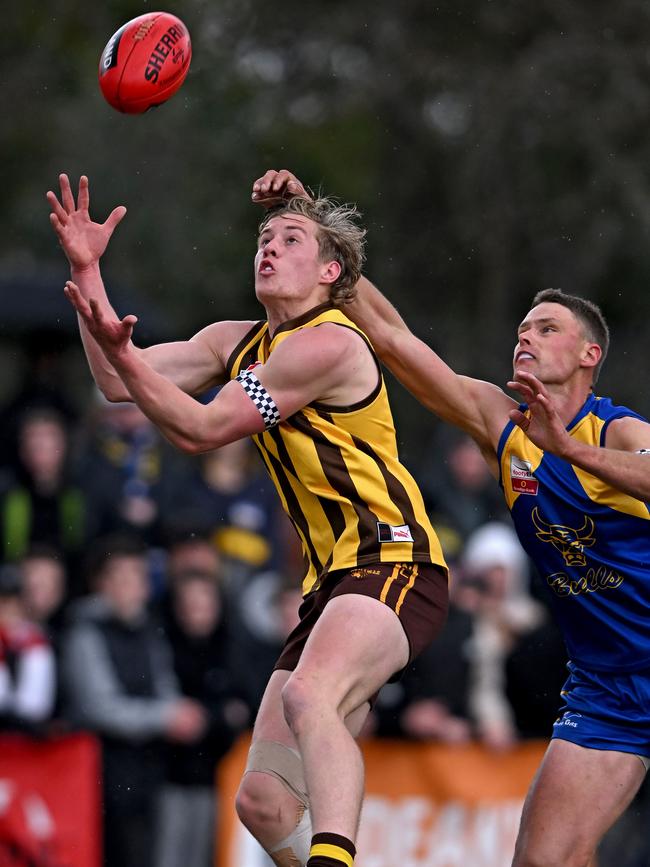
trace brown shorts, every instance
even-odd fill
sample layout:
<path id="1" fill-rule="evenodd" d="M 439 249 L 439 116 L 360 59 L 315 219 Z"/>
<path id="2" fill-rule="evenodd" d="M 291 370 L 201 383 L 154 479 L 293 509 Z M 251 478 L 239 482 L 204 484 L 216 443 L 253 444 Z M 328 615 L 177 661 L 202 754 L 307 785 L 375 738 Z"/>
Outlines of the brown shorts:
<path id="1" fill-rule="evenodd" d="M 306 596 L 299 609 L 300 622 L 288 637 L 274 669 L 292 671 L 296 668 L 304 647 L 314 626 L 329 600 L 335 597 L 347 594 L 359 594 L 378 599 L 396 612 L 403 626 L 410 648 L 409 663 L 438 636 L 446 620 L 448 605 L 448 579 L 441 567 L 427 563 L 376 563 L 330 573 L 319 588 Z M 397 672 L 389 681 L 396 681 L 402 673 Z"/>

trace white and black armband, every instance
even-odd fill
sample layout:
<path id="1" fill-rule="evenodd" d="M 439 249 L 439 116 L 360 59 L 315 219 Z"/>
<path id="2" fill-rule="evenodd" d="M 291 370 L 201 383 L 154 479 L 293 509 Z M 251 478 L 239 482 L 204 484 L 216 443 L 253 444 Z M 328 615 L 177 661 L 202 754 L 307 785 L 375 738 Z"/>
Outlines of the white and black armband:
<path id="1" fill-rule="evenodd" d="M 281 419 L 280 413 L 275 402 L 264 386 L 259 380 L 253 371 L 243 371 L 235 378 L 242 386 L 249 397 L 253 402 L 261 415 L 267 430 L 275 426 L 280 423 Z"/>

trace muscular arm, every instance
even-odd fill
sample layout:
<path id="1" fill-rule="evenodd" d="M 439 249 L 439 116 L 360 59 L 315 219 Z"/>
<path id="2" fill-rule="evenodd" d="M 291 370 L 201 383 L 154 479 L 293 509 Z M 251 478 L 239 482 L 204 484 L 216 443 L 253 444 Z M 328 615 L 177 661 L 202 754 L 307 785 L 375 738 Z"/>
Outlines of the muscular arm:
<path id="1" fill-rule="evenodd" d="M 239 382 L 233 381 L 226 384 L 210 404 L 202 405 L 186 394 L 175 384 L 152 368 L 132 344 L 130 337 L 135 318 L 105 319 L 96 302 L 89 304 L 73 289 L 71 298 L 91 334 L 97 341 L 134 401 L 173 445 L 190 454 L 201 453 L 264 430 L 265 424 L 259 410 Z M 350 330 L 330 324 L 289 336 L 274 352 L 268 362 L 255 368 L 255 374 L 276 403 L 281 418 L 286 419 L 312 401 L 351 403 L 370 392 L 377 380 L 377 371 L 371 355 L 362 340 Z M 363 389 L 362 395 L 350 389 Z"/>
<path id="2" fill-rule="evenodd" d="M 486 456 L 494 452 L 501 432 L 508 419 L 508 411 L 517 404 L 495 385 L 457 374 L 426 344 L 412 333 L 396 309 L 369 280 L 363 276 L 357 285 L 357 298 L 345 308 L 346 312 L 362 329 L 370 339 L 382 360 L 406 388 L 426 407 L 442 419 L 463 429 L 476 440 Z"/>
<path id="3" fill-rule="evenodd" d="M 571 438 L 567 446 L 565 457 L 572 464 L 590 473 L 620 491 L 644 502 L 650 503 L 650 454 L 639 454 L 637 450 L 650 449 L 650 424 L 633 418 L 624 418 L 612 421 L 607 431 L 605 448 L 592 446 L 577 441 Z"/>
<path id="4" fill-rule="evenodd" d="M 515 372 L 513 381 L 507 384 L 520 393 L 529 410 L 528 414 L 523 414 L 517 409 L 510 411 L 510 418 L 521 427 L 534 444 L 545 451 L 550 452 L 593 475 L 623 493 L 645 502 L 650 502 L 650 455 L 638 454 L 638 450 L 650 448 L 650 423 L 630 417 L 613 420 L 607 429 L 605 447 L 586 444 L 570 436 L 558 411 L 555 400 L 547 387 L 532 373 L 520 370 Z"/>
<path id="5" fill-rule="evenodd" d="M 138 348 L 131 341 L 131 350 L 156 371 L 188 394 L 197 395 L 216 385 L 222 384 L 225 379 L 226 363 L 231 350 L 253 323 L 248 322 L 225 321 L 211 324 L 186 341 L 178 341 L 156 345 L 146 348 Z M 108 400 L 114 402 L 134 400 L 132 396 L 112 364 L 108 360 L 89 330 L 84 318 L 78 312 L 77 316 L 82 340 L 91 372 L 97 385 Z M 81 278 L 84 289 L 78 284 L 67 283 L 66 293 L 70 299 L 73 291 L 88 302 L 92 299 L 104 318 L 118 320 L 106 294 L 101 277 L 83 274 Z"/>
<path id="6" fill-rule="evenodd" d="M 367 334 L 382 360 L 421 403 L 443 419 L 465 430 L 476 440 L 493 472 L 498 473 L 495 455 L 496 446 L 510 410 L 518 405 L 493 384 L 458 375 L 410 331 L 397 311 L 390 303 L 366 278 L 362 277 L 357 284 L 357 296 L 355 301 L 346 305 L 345 311 Z M 295 176 L 285 170 L 278 172 L 270 170 L 253 185 L 253 201 L 271 204 L 286 197 L 297 196 L 312 197 Z"/>

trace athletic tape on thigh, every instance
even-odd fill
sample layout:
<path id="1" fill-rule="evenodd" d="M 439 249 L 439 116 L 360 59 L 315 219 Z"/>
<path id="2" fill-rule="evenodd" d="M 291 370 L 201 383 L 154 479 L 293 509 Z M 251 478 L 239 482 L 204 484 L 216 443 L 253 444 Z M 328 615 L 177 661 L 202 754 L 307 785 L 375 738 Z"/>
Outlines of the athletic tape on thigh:
<path id="1" fill-rule="evenodd" d="M 266 429 L 273 427 L 281 421 L 280 413 L 273 399 L 254 373 L 253 371 L 243 371 L 236 378 L 255 405 L 263 419 Z"/>
<path id="2" fill-rule="evenodd" d="M 248 757 L 245 773 L 253 771 L 269 774 L 279 780 L 285 787 L 305 808 L 309 808 L 309 802 L 303 768 L 302 761 L 298 752 L 278 742 L 270 741 L 258 741 L 251 746 Z"/>

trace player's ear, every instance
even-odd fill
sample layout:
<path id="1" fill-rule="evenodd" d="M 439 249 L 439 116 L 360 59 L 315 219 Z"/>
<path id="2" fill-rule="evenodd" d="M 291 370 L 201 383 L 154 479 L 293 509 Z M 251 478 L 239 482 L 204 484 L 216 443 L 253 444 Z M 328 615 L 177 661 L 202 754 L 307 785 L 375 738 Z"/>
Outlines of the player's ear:
<path id="1" fill-rule="evenodd" d="M 598 365 L 602 357 L 602 348 L 596 343 L 586 343 L 583 349 L 582 358 L 582 366 L 594 368 Z"/>
<path id="2" fill-rule="evenodd" d="M 332 285 L 340 277 L 342 270 L 341 264 L 335 260 L 323 264 L 321 268 L 321 282 Z"/>

